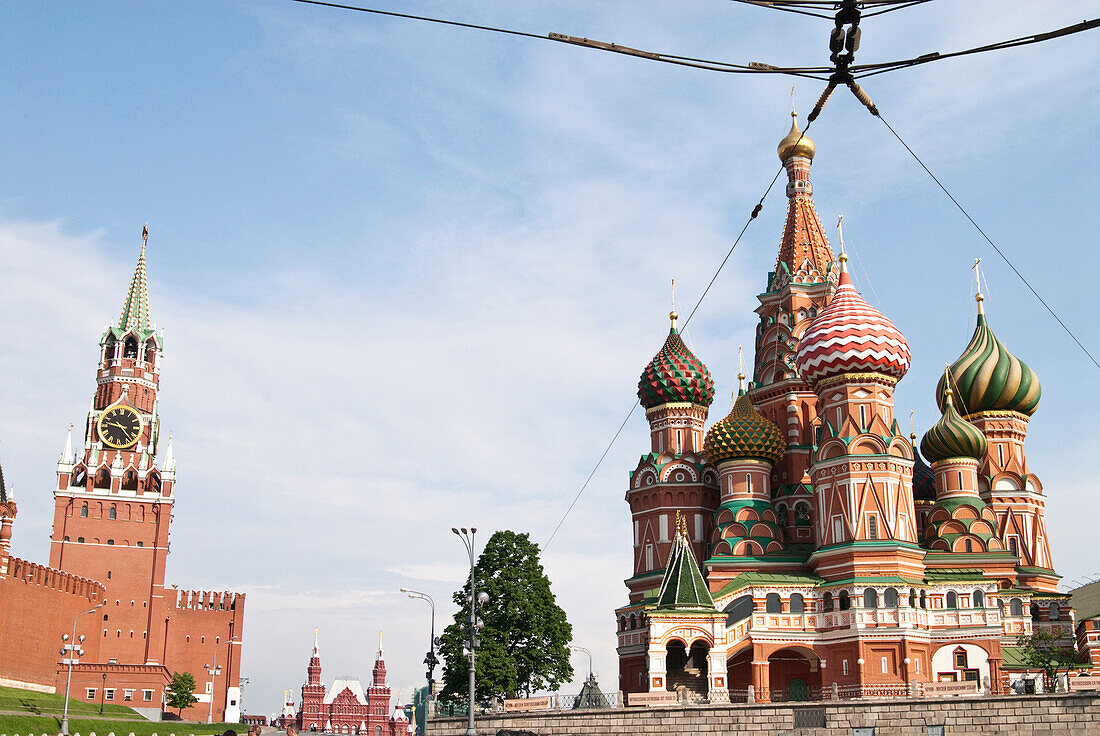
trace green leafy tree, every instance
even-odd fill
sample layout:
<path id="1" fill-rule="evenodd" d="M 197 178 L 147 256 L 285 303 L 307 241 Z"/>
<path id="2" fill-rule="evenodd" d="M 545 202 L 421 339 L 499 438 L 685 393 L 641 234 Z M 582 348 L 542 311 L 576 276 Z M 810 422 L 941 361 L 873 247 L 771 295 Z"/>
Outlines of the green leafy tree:
<path id="1" fill-rule="evenodd" d="M 539 548 L 527 535 L 500 530 L 490 537 L 475 567 L 477 589 L 488 594 L 490 600 L 477 606 L 479 617 L 484 623 L 477 652 L 477 700 L 483 703 L 494 697 L 512 697 L 554 687 L 571 679 L 573 673 L 569 658 L 572 629 L 564 612 L 557 604 L 548 579 L 539 560 Z M 463 653 L 465 639 L 464 625 L 469 612 L 469 581 L 452 597 L 460 609 L 441 637 L 441 650 L 444 660 L 442 700 L 468 697 L 468 659 Z"/>
<path id="2" fill-rule="evenodd" d="M 196 703 L 197 699 L 194 694 L 196 684 L 194 676 L 187 672 L 174 672 L 166 692 L 166 700 L 168 707 L 178 709 L 179 714 L 182 718 L 182 710 Z"/>
<path id="3" fill-rule="evenodd" d="M 1059 670 L 1067 671 L 1080 663 L 1078 653 L 1075 647 L 1060 645 L 1061 638 L 1047 631 L 1037 629 L 1030 635 L 1019 636 L 1017 644 L 1021 651 L 1021 661 L 1029 667 L 1041 670 L 1043 674 L 1044 688 L 1047 692 L 1054 692 Z"/>

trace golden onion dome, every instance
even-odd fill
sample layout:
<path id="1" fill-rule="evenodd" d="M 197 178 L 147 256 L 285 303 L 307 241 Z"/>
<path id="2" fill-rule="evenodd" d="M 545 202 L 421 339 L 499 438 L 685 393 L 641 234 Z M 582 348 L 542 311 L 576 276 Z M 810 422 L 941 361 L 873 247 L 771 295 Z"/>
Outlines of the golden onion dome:
<path id="1" fill-rule="evenodd" d="M 777 150 L 781 162 L 785 162 L 793 155 L 803 156 L 812 160 L 815 154 L 815 144 L 807 135 L 803 134 L 797 123 L 797 113 L 792 110 L 792 124 L 790 132 L 780 141 Z"/>
<path id="2" fill-rule="evenodd" d="M 729 415 L 712 426 L 705 436 L 704 453 L 710 463 L 717 466 L 729 461 L 744 459 L 761 460 L 775 466 L 785 453 L 786 445 L 779 427 L 756 410 L 748 396 L 742 388 Z"/>

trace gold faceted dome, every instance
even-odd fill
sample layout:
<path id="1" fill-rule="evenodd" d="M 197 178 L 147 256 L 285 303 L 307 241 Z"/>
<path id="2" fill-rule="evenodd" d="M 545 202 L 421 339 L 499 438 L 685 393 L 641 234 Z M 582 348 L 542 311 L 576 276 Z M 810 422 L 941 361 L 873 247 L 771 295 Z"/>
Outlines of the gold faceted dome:
<path id="1" fill-rule="evenodd" d="M 796 155 L 805 157 L 812 160 L 815 154 L 815 144 L 808 136 L 803 135 L 797 123 L 797 113 L 792 111 L 792 124 L 790 132 L 780 141 L 777 150 L 779 158 L 783 162 Z"/>

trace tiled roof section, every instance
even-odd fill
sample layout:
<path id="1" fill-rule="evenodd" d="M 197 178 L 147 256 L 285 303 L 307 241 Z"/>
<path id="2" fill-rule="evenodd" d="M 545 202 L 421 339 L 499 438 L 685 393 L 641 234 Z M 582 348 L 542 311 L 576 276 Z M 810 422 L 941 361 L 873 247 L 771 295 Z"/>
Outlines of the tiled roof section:
<path id="1" fill-rule="evenodd" d="M 667 403 L 686 402 L 709 407 L 714 398 L 714 382 L 709 370 L 687 347 L 677 329 L 673 326 L 662 348 L 646 367 L 638 383 L 638 397 L 643 407 L 648 409 Z"/>
<path id="2" fill-rule="evenodd" d="M 846 268 L 842 265 L 838 289 L 833 299 L 809 326 L 801 338 L 795 360 L 800 375 L 812 386 L 825 379 L 852 372 L 873 372 L 900 379 L 908 370 L 911 358 L 909 348 L 903 335 L 887 317 L 866 302 L 852 284 Z"/>
<path id="3" fill-rule="evenodd" d="M 793 573 L 767 573 L 752 571 L 741 573 L 715 594 L 715 598 L 722 598 L 732 593 L 753 585 L 766 586 L 783 586 L 814 587 L 824 582 L 823 578 L 812 575 Z"/>
<path id="4" fill-rule="evenodd" d="M 716 466 L 727 461 L 741 459 L 757 459 L 775 465 L 782 457 L 787 447 L 778 426 L 757 411 L 746 393 L 742 391 L 729 415 L 713 425 L 705 436 L 704 452 L 709 462 Z"/>
<path id="5" fill-rule="evenodd" d="M 828 240 L 811 196 L 799 193 L 789 198 L 786 220 L 774 271 L 777 277 L 784 269 L 793 275 L 801 275 L 795 281 L 825 281 L 827 272 L 834 259 Z M 811 279 L 805 277 L 811 273 L 817 275 Z"/>
<path id="6" fill-rule="evenodd" d="M 934 474 L 929 466 L 924 460 L 917 448 L 914 436 L 913 454 L 914 452 L 913 487 L 914 499 L 920 501 L 935 501 L 936 495 Z"/>
<path id="7" fill-rule="evenodd" d="M 145 258 L 146 243 L 144 239 L 138 260 L 123 307 L 118 326 L 119 330 L 123 333 L 132 330 L 138 333 L 152 333 L 153 329 L 149 309 L 148 287 Z"/>
<path id="8" fill-rule="evenodd" d="M 683 528 L 683 520 L 679 517 L 673 546 L 657 600 L 657 609 L 714 609 L 714 602 L 687 541 Z"/>
<path id="9" fill-rule="evenodd" d="M 976 327 L 970 342 L 960 357 L 950 366 L 949 370 L 960 411 L 965 415 L 985 411 L 1012 411 L 1031 416 L 1037 408 L 1041 397 L 1041 389 L 1037 376 L 1027 365 L 1010 353 L 990 329 L 984 313 L 979 313 Z M 945 407 L 944 377 L 940 377 L 936 390 L 937 400 L 941 408 Z"/>

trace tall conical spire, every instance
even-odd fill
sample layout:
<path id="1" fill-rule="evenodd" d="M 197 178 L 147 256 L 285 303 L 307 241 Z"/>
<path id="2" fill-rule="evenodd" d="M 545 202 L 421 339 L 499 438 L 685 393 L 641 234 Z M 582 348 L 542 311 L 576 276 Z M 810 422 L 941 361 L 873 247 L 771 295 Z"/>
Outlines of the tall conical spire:
<path id="1" fill-rule="evenodd" d="M 672 550 L 659 593 L 657 608 L 662 609 L 714 609 L 713 599 L 703 578 L 687 539 L 686 519 L 677 512 L 675 524 L 676 532 Z"/>
<path id="2" fill-rule="evenodd" d="M 140 333 L 153 333 L 153 327 L 149 311 L 148 287 L 145 258 L 145 254 L 148 238 L 148 227 L 147 222 L 142 233 L 142 245 L 139 257 L 117 327 L 123 332 L 133 330 Z"/>
<path id="3" fill-rule="evenodd" d="M 809 178 L 809 171 L 815 150 L 813 142 L 799 129 L 792 101 L 792 128 L 779 145 L 778 152 L 788 174 L 787 194 L 789 201 L 786 221 L 770 290 L 781 288 L 786 278 L 805 283 L 823 282 L 834 257 L 812 199 L 813 188 Z"/>
<path id="4" fill-rule="evenodd" d="M 73 455 L 72 442 L 72 433 L 73 425 L 69 424 L 68 430 L 65 443 L 60 462 L 64 464 L 70 464 L 74 463 L 75 459 Z"/>

